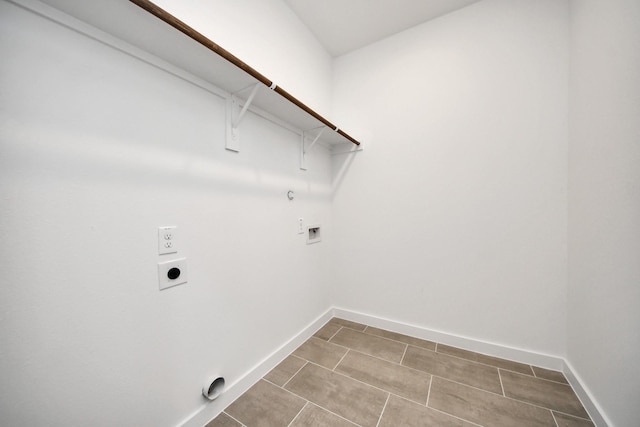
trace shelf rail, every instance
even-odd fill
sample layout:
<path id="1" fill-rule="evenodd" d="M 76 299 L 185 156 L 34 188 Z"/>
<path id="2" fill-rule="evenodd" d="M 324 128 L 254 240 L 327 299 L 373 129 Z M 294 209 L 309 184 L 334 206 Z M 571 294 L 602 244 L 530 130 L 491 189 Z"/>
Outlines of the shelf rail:
<path id="1" fill-rule="evenodd" d="M 329 128 L 333 130 L 352 143 L 359 146 L 360 142 L 355 139 L 316 112 L 259 72 L 205 36 L 171 14 L 148 0 L 129 0 L 134 4 L 140 7 L 200 44 L 215 53 L 242 70 L 302 110 L 316 119 Z"/>

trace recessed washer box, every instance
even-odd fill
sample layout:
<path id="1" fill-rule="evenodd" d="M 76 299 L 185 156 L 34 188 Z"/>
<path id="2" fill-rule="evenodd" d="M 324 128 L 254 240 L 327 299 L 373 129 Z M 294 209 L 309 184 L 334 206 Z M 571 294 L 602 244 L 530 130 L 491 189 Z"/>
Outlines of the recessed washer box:
<path id="1" fill-rule="evenodd" d="M 307 228 L 307 244 L 311 244 L 320 242 L 321 240 L 321 226 L 319 225 L 309 225 Z"/>

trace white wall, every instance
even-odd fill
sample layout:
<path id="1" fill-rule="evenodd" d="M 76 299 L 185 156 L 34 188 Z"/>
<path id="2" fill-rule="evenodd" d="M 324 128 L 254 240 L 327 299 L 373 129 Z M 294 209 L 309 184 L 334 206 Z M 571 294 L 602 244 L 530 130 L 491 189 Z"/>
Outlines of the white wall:
<path id="1" fill-rule="evenodd" d="M 334 65 L 334 111 L 353 132 L 365 132 L 366 150 L 358 155 L 334 197 L 335 251 L 335 301 L 338 306 L 467 337 L 553 355 L 564 355 L 566 296 L 566 228 L 568 3 L 554 0 L 535 1 L 485 0 L 337 59 Z"/>
<path id="2" fill-rule="evenodd" d="M 332 64 L 330 56 L 307 28 L 283 0 L 159 0 L 155 3 L 194 28 L 257 70 L 329 120 L 333 120 L 330 109 Z"/>
<path id="3" fill-rule="evenodd" d="M 305 102 L 365 141 L 365 150 L 354 157 L 337 157 L 333 168 L 324 148 L 314 150 L 309 172 L 298 171 L 298 137 L 251 114 L 243 124 L 243 152 L 237 155 L 224 150 L 223 101 L 210 93 L 5 2 L 0 2 L 0 215 L 0 256 L 6 269 L 0 281 L 0 419 L 12 425 L 175 425 L 204 405 L 198 389 L 205 375 L 218 371 L 233 382 L 332 305 L 463 336 L 554 355 L 566 355 L 575 372 L 615 426 L 632 425 L 638 418 L 638 373 L 640 309 L 638 154 L 639 11 L 637 2 L 583 0 L 571 2 L 571 69 L 569 73 L 569 10 L 565 1 L 486 0 L 336 60 L 333 82 L 330 58 L 281 1 L 159 2 Z M 190 284 L 161 292 L 157 290 L 156 226 L 178 225 L 181 236 L 180 255 L 188 257 Z M 324 224 L 323 244 L 307 246 L 294 229 L 298 216 Z M 336 193 L 331 201 L 331 183 L 343 165 Z M 291 187 L 299 197 L 291 204 L 284 196 Z"/>
<path id="4" fill-rule="evenodd" d="M 571 71 L 569 167 L 569 238 L 568 359 L 586 387 L 608 415 L 610 426 L 637 426 L 640 419 L 640 365 L 640 210 L 640 3 L 634 0 L 616 0 L 604 2 L 595 0 L 571 1 Z"/>
<path id="5" fill-rule="evenodd" d="M 199 389 L 209 374 L 221 373 L 231 384 L 329 308 L 330 301 L 323 286 L 328 280 L 328 247 L 331 241 L 330 189 L 331 173 L 329 153 L 319 146 L 312 154 L 307 172 L 299 171 L 299 136 L 250 114 L 243 123 L 241 154 L 224 150 L 224 100 L 136 59 L 4 1 L 0 5 L 0 229 L 3 273 L 0 277 L 0 417 L 2 425 L 174 426 L 205 405 Z M 157 280 L 157 226 L 178 225 L 180 254 L 188 258 L 189 284 L 159 292 Z M 323 223 L 323 243 L 309 246 L 297 232 L 297 217 Z M 285 198 L 289 188 L 298 196 L 292 203 Z M 291 37 L 286 46 L 297 46 L 295 37 Z"/>

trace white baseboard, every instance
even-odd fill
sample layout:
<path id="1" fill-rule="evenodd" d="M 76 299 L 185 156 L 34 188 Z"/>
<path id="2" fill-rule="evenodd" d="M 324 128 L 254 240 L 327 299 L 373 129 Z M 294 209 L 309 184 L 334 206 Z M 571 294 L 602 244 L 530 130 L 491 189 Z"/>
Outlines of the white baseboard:
<path id="1" fill-rule="evenodd" d="M 577 375 L 575 370 L 569 362 L 565 360 L 564 366 L 562 370 L 573 388 L 576 394 L 589 414 L 592 420 L 597 427 L 608 427 L 613 425 L 592 395 L 592 394 L 578 375 Z"/>
<path id="2" fill-rule="evenodd" d="M 562 371 L 590 416 L 596 427 L 609 427 L 613 425 L 607 418 L 602 410 L 570 364 L 562 357 L 539 353 L 488 342 L 443 332 L 432 330 L 406 323 L 339 308 L 333 308 L 333 316 L 383 329 L 468 350 L 492 356 L 553 370 Z"/>
<path id="3" fill-rule="evenodd" d="M 220 414 L 224 409 L 256 383 L 314 334 L 320 328 L 333 317 L 333 309 L 330 309 L 316 319 L 304 328 L 297 334 L 251 369 L 244 375 L 230 385 L 226 387 L 225 391 L 214 401 L 204 403 L 203 406 L 185 420 L 180 426 L 183 427 L 202 427 Z"/>
<path id="4" fill-rule="evenodd" d="M 279 348 L 227 388 L 225 392 L 214 401 L 206 404 L 184 422 L 180 427 L 203 427 L 283 360 L 333 317 L 337 317 L 418 338 L 432 341 L 500 358 L 563 372 L 597 427 L 607 427 L 612 426 L 601 409 L 568 362 L 562 357 L 539 353 L 430 329 L 394 320 L 340 308 L 332 308 L 320 316 Z"/>
<path id="5" fill-rule="evenodd" d="M 491 356 L 554 370 L 560 371 L 564 366 L 564 360 L 560 357 L 516 348 L 471 338 L 434 330 L 394 320 L 334 307 L 334 316 L 403 334 L 460 348 Z"/>

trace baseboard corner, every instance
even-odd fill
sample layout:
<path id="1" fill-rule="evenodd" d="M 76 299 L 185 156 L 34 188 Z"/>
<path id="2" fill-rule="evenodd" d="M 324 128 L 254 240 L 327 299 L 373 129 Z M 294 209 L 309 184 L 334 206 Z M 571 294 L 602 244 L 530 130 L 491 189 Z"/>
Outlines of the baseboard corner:
<path id="1" fill-rule="evenodd" d="M 577 396 L 588 413 L 596 427 L 613 427 L 613 425 L 593 396 L 591 392 L 570 362 L 564 358 L 564 364 L 562 370 Z"/>

